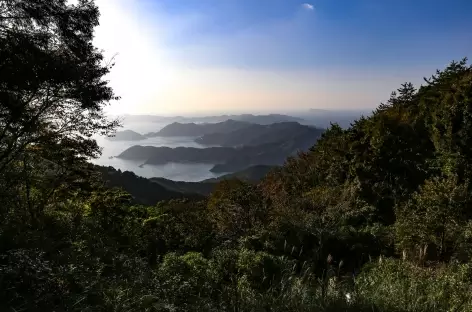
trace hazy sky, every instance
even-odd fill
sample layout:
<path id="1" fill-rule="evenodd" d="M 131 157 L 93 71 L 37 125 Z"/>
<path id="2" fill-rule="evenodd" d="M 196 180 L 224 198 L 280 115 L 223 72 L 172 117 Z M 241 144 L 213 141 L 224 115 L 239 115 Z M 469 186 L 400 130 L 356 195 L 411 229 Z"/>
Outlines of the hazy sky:
<path id="1" fill-rule="evenodd" d="M 453 60 L 472 55 L 472 0 L 319 0 L 306 3 L 295 0 L 96 0 L 101 12 L 101 24 L 96 32 L 96 45 L 104 50 L 108 59 L 115 55 L 116 65 L 108 78 L 122 100 L 111 107 L 109 112 L 140 114 L 144 113 L 165 114 L 204 111 L 275 111 L 314 108 L 350 109 L 375 107 L 403 82 L 421 83 L 423 75 L 429 75 Z"/>

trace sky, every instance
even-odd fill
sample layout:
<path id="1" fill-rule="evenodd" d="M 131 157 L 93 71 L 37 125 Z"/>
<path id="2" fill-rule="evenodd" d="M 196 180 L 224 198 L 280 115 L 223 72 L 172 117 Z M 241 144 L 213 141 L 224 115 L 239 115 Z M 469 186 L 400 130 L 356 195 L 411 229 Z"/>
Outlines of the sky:
<path id="1" fill-rule="evenodd" d="M 103 50 L 107 61 L 113 60 L 115 66 L 107 78 L 121 100 L 106 109 L 113 114 L 158 114 L 162 115 L 204 112 L 278 112 L 313 108 L 342 110 L 372 109 L 388 99 L 392 92 L 405 82 L 412 82 L 418 86 L 423 82 L 423 78 L 446 66 L 450 61 L 472 56 L 472 0 L 312 0 L 308 2 L 293 0 L 95 0 L 101 12 L 100 25 L 96 30 L 94 44 Z"/>

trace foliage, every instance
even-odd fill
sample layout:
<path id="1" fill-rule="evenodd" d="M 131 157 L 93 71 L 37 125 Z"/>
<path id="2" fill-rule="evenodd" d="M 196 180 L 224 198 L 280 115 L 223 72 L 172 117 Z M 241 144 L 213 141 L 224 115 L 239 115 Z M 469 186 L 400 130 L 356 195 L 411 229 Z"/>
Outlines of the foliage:
<path id="1" fill-rule="evenodd" d="M 217 228 L 226 238 L 232 239 L 246 235 L 252 231 L 256 230 L 263 223 L 266 216 L 266 211 L 264 206 L 261 201 L 262 197 L 257 188 L 252 184 L 238 180 L 226 180 L 219 183 L 215 188 L 208 201 L 208 212 L 214 221 Z"/>
<path id="2" fill-rule="evenodd" d="M 13 1 L 1 0 L 0 5 L 0 170 L 2 185 L 2 202 L 20 202 L 34 219 L 38 218 L 58 188 L 69 189 L 75 185 L 64 186 L 64 182 L 77 181 L 77 176 L 85 173 L 82 169 L 86 160 L 99 155 L 100 149 L 91 136 L 98 133 L 109 134 L 117 127 L 118 121 L 107 120 L 103 113 L 104 105 L 117 98 L 103 77 L 110 71 L 111 64 L 103 64 L 103 56 L 92 44 L 94 26 L 98 25 L 99 11 L 92 1 L 80 1 L 75 5 L 67 5 L 64 0 L 40 1 L 18 0 Z"/>
<path id="3" fill-rule="evenodd" d="M 452 264 L 447 267 L 429 268 L 421 268 L 395 260 L 387 259 L 377 264 L 372 265 L 361 274 L 357 281 L 357 295 L 368 301 L 379 310 L 386 311 L 470 311 L 472 307 L 472 298 L 470 294 L 471 274 L 471 264 Z"/>
<path id="4" fill-rule="evenodd" d="M 116 97 L 102 77 L 111 69 L 91 43 L 99 12 L 91 0 L 80 0 L 74 6 L 62 0 L 0 0 L 0 310 L 5 311 L 441 311 L 468 311 L 472 309 L 471 281 L 472 225 L 471 201 L 472 125 L 472 69 L 465 60 L 451 63 L 445 70 L 439 71 L 418 89 L 406 83 L 370 116 L 360 118 L 347 130 L 333 124 L 309 151 L 288 159 L 284 166 L 274 169 L 258 184 L 229 179 L 216 183 L 211 196 L 184 196 L 181 192 L 167 190 L 155 182 L 107 168 L 98 168 L 86 162 L 101 152 L 91 135 L 112 133 L 119 123 L 105 119 L 102 108 Z"/>
<path id="5" fill-rule="evenodd" d="M 185 182 L 175 182 L 160 178 L 147 179 L 136 175 L 134 172 L 117 170 L 112 167 L 107 167 L 95 166 L 94 169 L 101 173 L 101 176 L 107 187 L 114 188 L 120 188 L 132 195 L 134 203 L 145 205 L 155 205 L 159 202 L 165 200 L 189 198 L 196 199 L 204 198 L 204 196 L 196 193 L 200 191 L 200 189 L 197 182 L 194 188 L 191 182 L 189 187 L 185 188 Z M 204 185 L 200 188 L 209 194 L 211 186 Z M 186 189 L 182 190 L 172 184 L 174 184 Z"/>
<path id="6" fill-rule="evenodd" d="M 412 198 L 405 206 L 398 209 L 396 226 L 397 230 L 397 239 L 399 247 L 409 249 L 421 247 L 424 251 L 422 256 L 425 257 L 428 246 L 437 246 L 433 253 L 442 260 L 447 260 L 444 258 L 457 255 L 460 247 L 460 241 L 463 240 L 463 231 L 467 224 L 468 220 L 467 216 L 470 204 L 470 200 L 466 184 L 458 184 L 457 176 L 452 176 L 441 179 L 437 178 L 425 182 L 418 193 L 413 194 Z"/>

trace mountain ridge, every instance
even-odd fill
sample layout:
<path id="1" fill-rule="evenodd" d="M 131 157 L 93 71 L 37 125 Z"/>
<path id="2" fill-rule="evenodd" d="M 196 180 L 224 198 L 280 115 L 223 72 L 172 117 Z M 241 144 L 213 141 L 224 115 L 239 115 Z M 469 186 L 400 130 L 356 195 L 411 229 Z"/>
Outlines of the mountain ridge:
<path id="1" fill-rule="evenodd" d="M 146 136 L 132 130 L 124 130 L 122 131 L 117 131 L 113 136 L 107 137 L 106 138 L 107 140 L 112 141 L 138 141 L 145 140 Z"/>
<path id="2" fill-rule="evenodd" d="M 196 137 L 212 133 L 226 133 L 237 130 L 247 127 L 251 125 L 250 123 L 229 119 L 223 122 L 213 123 L 203 123 L 199 124 L 195 123 L 184 123 L 174 122 L 166 126 L 160 130 L 156 132 L 151 132 L 144 135 L 144 136 L 149 137 L 155 137 L 159 136 L 168 137 L 176 136 L 187 137 Z"/>
<path id="3" fill-rule="evenodd" d="M 207 134 L 195 139 L 195 142 L 204 145 L 233 146 L 252 146 L 280 142 L 289 141 L 301 136 L 307 136 L 312 135 L 315 137 L 319 136 L 323 130 L 312 126 L 302 125 L 296 122 L 282 122 L 268 125 L 264 125 L 254 124 L 247 127 L 226 133 L 215 133 Z"/>
<path id="4" fill-rule="evenodd" d="M 127 122 L 169 122 L 169 121 L 182 123 L 203 122 L 215 123 L 224 121 L 230 119 L 238 121 L 262 124 L 269 124 L 277 122 L 291 121 L 304 122 L 303 118 L 282 114 L 246 114 L 228 114 L 208 116 L 195 116 L 191 117 L 179 116 L 170 116 L 148 115 L 126 115 L 122 118 Z"/>
<path id="5" fill-rule="evenodd" d="M 277 166 L 282 164 L 287 157 L 296 155 L 299 151 L 305 151 L 312 147 L 321 136 L 325 129 L 302 125 L 296 122 L 275 123 L 270 125 L 260 125 L 228 121 L 224 123 L 198 125 L 200 131 L 217 131 L 223 129 L 227 131 L 226 133 L 209 133 L 194 140 L 198 143 L 209 146 L 204 148 L 186 147 L 160 147 L 135 145 L 127 149 L 115 157 L 127 160 L 142 161 L 144 165 L 160 165 L 168 163 L 201 163 L 214 165 L 210 171 L 220 173 L 231 173 L 242 170 L 255 165 L 262 165 Z M 182 124 L 175 123 L 166 129 L 174 129 Z M 193 128 L 197 126 L 196 124 L 188 124 Z M 177 134 L 174 132 L 170 133 L 165 130 L 166 134 Z M 236 130 L 228 129 L 228 125 Z M 178 130 L 178 134 L 182 135 L 182 131 Z M 197 129 L 190 130 L 195 133 Z M 185 128 L 184 132 L 189 131 Z"/>

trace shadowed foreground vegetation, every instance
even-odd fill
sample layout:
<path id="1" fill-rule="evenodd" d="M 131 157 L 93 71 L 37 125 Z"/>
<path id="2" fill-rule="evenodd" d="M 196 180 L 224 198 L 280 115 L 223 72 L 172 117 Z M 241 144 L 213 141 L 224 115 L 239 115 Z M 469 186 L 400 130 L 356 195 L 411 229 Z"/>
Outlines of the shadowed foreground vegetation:
<path id="1" fill-rule="evenodd" d="M 80 0 L 76 6 L 67 6 L 61 0 L 27 1 L 1 1 L 0 8 L 0 311 L 394 311 L 472 311 L 472 211 L 471 207 L 472 147 L 472 68 L 464 61 L 451 63 L 446 69 L 439 71 L 418 89 L 406 83 L 369 117 L 359 119 L 346 131 L 334 124 L 310 151 L 288 160 L 284 166 L 271 172 L 258 184 L 229 180 L 218 183 L 209 197 L 200 199 L 171 199 L 152 206 L 136 205 L 129 195 L 106 184 L 86 161 L 98 155 L 99 149 L 91 134 L 112 134 L 119 122 L 104 118 L 102 107 L 117 97 L 102 79 L 111 67 L 91 44 L 92 31 L 98 20 L 98 12 L 92 1 Z"/>

